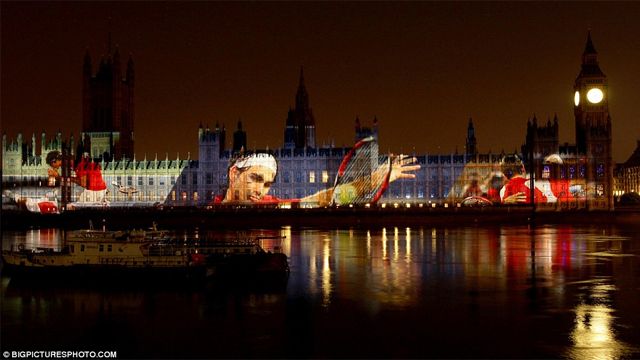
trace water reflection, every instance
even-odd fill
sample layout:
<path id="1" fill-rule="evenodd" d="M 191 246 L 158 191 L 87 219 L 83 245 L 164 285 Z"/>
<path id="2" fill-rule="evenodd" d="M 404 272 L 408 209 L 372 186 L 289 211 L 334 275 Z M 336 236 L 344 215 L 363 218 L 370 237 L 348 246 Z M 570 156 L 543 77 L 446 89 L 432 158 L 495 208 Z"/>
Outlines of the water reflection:
<path id="1" fill-rule="evenodd" d="M 7 279 L 3 280 L 3 323 L 18 327 L 30 322 L 49 324 L 54 311 L 69 318 L 108 323 L 129 326 L 128 314 L 143 312 L 136 321 L 147 321 L 160 327 L 163 312 L 173 309 L 181 316 L 165 320 L 193 322 L 206 335 L 218 334 L 218 330 L 206 329 L 207 324 L 221 321 L 230 329 L 224 354 L 235 356 L 231 349 L 231 333 L 246 336 L 247 354 L 302 357 L 350 357 L 366 354 L 377 357 L 565 357 L 574 359 L 634 357 L 640 355 L 633 345 L 640 343 L 640 318 L 637 313 L 640 266 L 640 238 L 634 230 L 564 226 L 504 226 L 500 227 L 404 228 L 393 227 L 333 230 L 283 228 L 276 231 L 256 230 L 244 235 L 282 235 L 285 241 L 264 239 L 263 247 L 280 247 L 289 257 L 291 272 L 286 291 L 261 293 L 245 289 L 240 297 L 221 290 L 183 293 L 150 291 L 117 293 L 97 291 L 44 292 L 34 289 L 12 289 Z M 3 234 L 3 250 L 21 242 L 30 248 L 45 247 L 61 249 L 63 233 L 56 229 Z M 394 345 L 370 339 L 403 338 L 404 343 Z M 131 334 L 138 341 L 161 346 L 161 342 Z M 362 353 L 343 351 L 348 347 L 367 349 Z M 181 325 L 184 336 L 197 336 Z M 345 327 L 345 333 L 324 330 Z M 432 343 L 428 350 L 419 344 Z M 495 347 L 496 339 L 501 339 L 501 346 Z M 235 236 L 222 231 L 219 236 Z M 49 320 L 37 320 L 43 315 Z"/>
<path id="2" fill-rule="evenodd" d="M 602 256 L 637 256 L 637 246 L 631 247 L 628 237 L 605 233 L 604 238 L 596 238 L 588 230 L 565 227 L 523 227 L 428 229 L 426 238 L 424 229 L 383 228 L 379 230 L 365 230 L 361 233 L 353 230 L 339 230 L 328 232 L 309 232 L 301 236 L 302 248 L 299 254 L 291 253 L 292 257 L 307 257 L 311 265 L 307 276 L 304 267 L 298 267 L 296 275 L 308 278 L 308 291 L 321 293 L 323 307 L 331 306 L 331 298 L 354 300 L 374 314 L 389 306 L 412 309 L 424 302 L 425 296 L 439 296 L 442 290 L 470 294 L 472 304 L 476 303 L 480 293 L 491 293 L 492 299 L 498 306 L 512 307 L 521 303 L 536 311 L 560 311 L 566 309 L 576 314 L 576 327 L 555 339 L 556 343 L 567 344 L 569 356 L 575 358 L 595 357 L 619 357 L 627 346 L 615 336 L 611 328 L 615 323 L 613 303 L 605 300 L 615 288 L 610 277 L 596 287 L 590 288 L 590 298 L 598 304 L 586 305 L 580 302 L 571 306 L 574 296 L 580 298 L 582 289 L 572 289 L 572 282 L 577 278 L 591 278 L 603 264 Z M 321 270 L 316 272 L 314 264 L 322 264 Z M 354 238 L 363 240 L 360 246 L 354 243 Z"/>
<path id="3" fill-rule="evenodd" d="M 616 338 L 615 323 L 616 319 L 611 296 L 616 291 L 616 287 L 610 284 L 605 280 L 596 280 L 586 286 L 583 297 L 575 309 L 575 322 L 571 337 L 573 345 L 567 352 L 567 357 L 573 359 L 617 359 L 631 356 L 633 349 L 628 345 Z"/>

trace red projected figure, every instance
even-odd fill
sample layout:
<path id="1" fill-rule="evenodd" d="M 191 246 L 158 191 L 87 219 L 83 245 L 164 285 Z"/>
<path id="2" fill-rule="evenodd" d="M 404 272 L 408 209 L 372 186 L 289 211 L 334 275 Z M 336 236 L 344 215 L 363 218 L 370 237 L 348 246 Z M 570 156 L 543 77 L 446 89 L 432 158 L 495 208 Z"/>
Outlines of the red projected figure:
<path id="1" fill-rule="evenodd" d="M 501 191 L 500 196 L 503 204 L 531 203 L 530 179 L 528 177 L 524 165 L 517 155 L 508 155 L 503 158 L 501 163 L 504 174 L 508 180 L 508 181 Z M 537 204 L 538 202 L 547 203 L 547 197 L 537 188 L 534 189 L 534 198 Z"/>
<path id="2" fill-rule="evenodd" d="M 100 165 L 92 161 L 87 153 L 85 153 L 75 169 L 75 177 L 73 181 L 84 189 L 77 200 L 80 202 L 106 202 L 106 196 L 105 198 L 107 187 L 102 177 Z"/>

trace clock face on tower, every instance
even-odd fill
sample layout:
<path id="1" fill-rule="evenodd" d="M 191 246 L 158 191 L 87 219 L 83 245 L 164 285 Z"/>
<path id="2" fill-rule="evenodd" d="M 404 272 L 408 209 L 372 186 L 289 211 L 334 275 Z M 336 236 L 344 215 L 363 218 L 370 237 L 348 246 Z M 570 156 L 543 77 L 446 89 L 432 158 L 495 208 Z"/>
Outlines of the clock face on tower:
<path id="1" fill-rule="evenodd" d="M 596 104 L 600 103 L 603 99 L 604 95 L 601 89 L 597 88 L 591 88 L 587 93 L 587 100 L 591 103 Z"/>
<path id="2" fill-rule="evenodd" d="M 576 91 L 574 95 L 574 102 L 575 106 L 578 106 L 580 102 L 580 95 L 579 91 Z"/>

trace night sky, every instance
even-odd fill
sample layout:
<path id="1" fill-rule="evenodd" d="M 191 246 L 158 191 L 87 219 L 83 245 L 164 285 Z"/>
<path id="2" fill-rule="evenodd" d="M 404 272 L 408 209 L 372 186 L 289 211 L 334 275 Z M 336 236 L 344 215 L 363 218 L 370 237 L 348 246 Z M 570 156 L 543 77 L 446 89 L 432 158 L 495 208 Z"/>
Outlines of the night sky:
<path id="1" fill-rule="evenodd" d="M 609 79 L 609 107 L 613 122 L 615 162 L 625 161 L 640 138 L 640 120 L 637 107 L 640 101 L 640 3 L 541 2 L 517 3 L 218 3 L 210 2 L 64 3 L 54 2 L 19 3 L 1 2 L 1 101 L 2 131 L 12 138 L 20 131 L 29 138 L 33 132 L 62 130 L 64 136 L 81 131 L 81 82 L 83 56 L 87 48 L 95 65 L 106 51 L 107 35 L 111 30 L 114 47 L 117 43 L 124 61 L 131 52 L 136 66 L 136 157 L 157 153 L 197 157 L 197 124 L 226 124 L 228 145 L 238 118 L 244 122 L 250 148 L 281 147 L 288 108 L 294 105 L 300 67 L 304 65 L 305 81 L 316 122 L 318 144 L 334 141 L 336 146 L 352 145 L 355 115 L 367 126 L 376 115 L 380 122 L 381 151 L 431 153 L 463 152 L 468 118 L 473 117 L 480 152 L 515 151 L 524 141 L 527 119 L 535 113 L 540 122 L 558 113 L 561 142 L 574 143 L 573 83 L 579 71 L 588 28 L 599 55 L 600 66 Z"/>

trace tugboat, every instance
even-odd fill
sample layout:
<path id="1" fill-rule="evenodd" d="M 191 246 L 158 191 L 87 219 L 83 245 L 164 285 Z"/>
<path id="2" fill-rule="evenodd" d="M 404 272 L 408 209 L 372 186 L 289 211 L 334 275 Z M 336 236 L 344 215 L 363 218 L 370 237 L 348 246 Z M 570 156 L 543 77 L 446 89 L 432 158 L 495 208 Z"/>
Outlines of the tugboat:
<path id="1" fill-rule="evenodd" d="M 50 249 L 26 249 L 21 245 L 2 252 L 3 272 L 13 277 L 48 278 L 58 279 L 81 278 L 93 281 L 97 279 L 127 279 L 140 276 L 152 276 L 159 279 L 182 277 L 197 279 L 220 275 L 228 277 L 243 276 L 287 276 L 289 271 L 287 256 L 275 248 L 273 252 L 264 250 L 260 245 L 260 238 L 217 241 L 183 238 L 178 238 L 163 230 L 158 230 L 154 227 L 148 230 L 114 231 L 88 229 L 69 232 L 62 250 L 56 253 Z"/>

